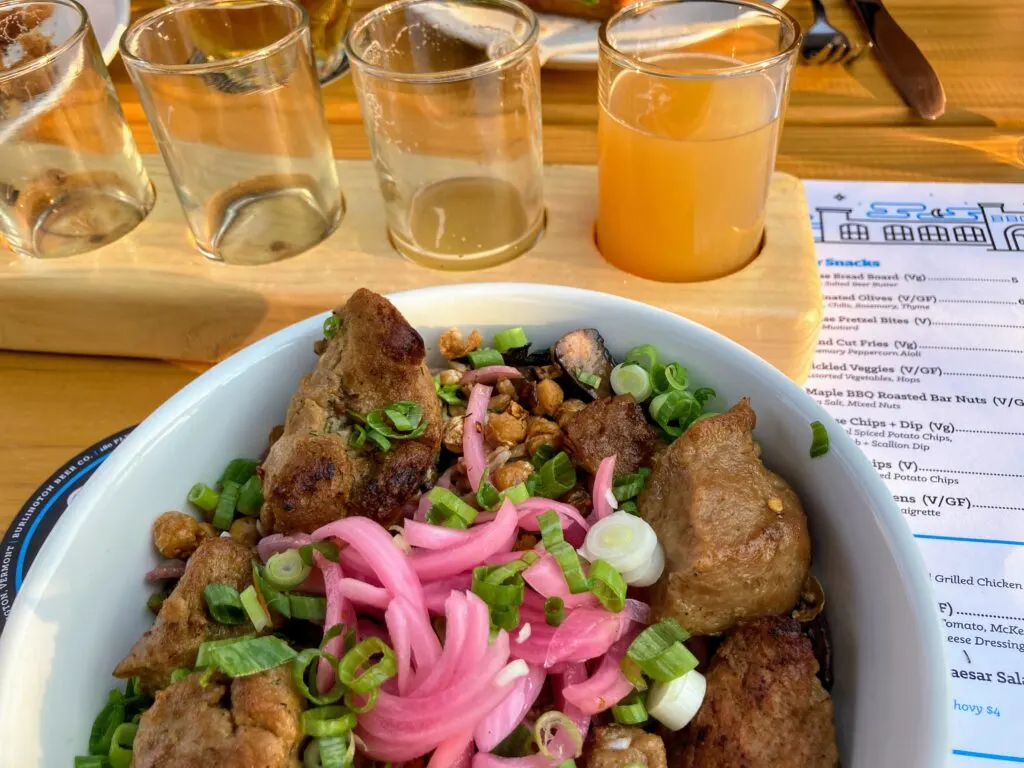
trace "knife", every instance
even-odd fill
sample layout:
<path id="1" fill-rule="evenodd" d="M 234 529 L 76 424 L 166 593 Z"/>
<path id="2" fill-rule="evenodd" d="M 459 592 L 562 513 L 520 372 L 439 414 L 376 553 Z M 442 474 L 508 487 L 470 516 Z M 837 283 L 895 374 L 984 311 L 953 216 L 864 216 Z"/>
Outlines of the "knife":
<path id="1" fill-rule="evenodd" d="M 944 113 L 946 102 L 944 89 L 936 73 L 916 44 L 897 23 L 880 0 L 851 0 L 868 34 L 872 40 L 882 66 L 906 103 L 924 119 L 936 119 Z"/>

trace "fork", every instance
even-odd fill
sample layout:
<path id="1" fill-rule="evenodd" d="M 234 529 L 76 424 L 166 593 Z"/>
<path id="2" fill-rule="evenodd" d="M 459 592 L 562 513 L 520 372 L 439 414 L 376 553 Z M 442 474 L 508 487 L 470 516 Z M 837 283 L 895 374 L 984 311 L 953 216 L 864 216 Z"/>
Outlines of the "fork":
<path id="1" fill-rule="evenodd" d="M 824 64 L 831 63 L 848 64 L 860 56 L 863 50 L 854 47 L 847 35 L 828 22 L 827 15 L 822 0 L 811 0 L 814 16 L 813 23 L 804 35 L 801 45 L 801 55 L 804 61 L 813 64 Z"/>

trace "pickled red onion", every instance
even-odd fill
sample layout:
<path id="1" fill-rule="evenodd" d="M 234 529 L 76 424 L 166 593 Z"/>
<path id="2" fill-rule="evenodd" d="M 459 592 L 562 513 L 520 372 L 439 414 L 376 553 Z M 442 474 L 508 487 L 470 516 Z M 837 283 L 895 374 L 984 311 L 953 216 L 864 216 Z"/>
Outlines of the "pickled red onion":
<path id="1" fill-rule="evenodd" d="M 472 733 L 466 732 L 452 737 L 438 745 L 427 764 L 427 768 L 465 768 L 470 765 L 472 737 Z"/>
<path id="2" fill-rule="evenodd" d="M 424 595 L 427 608 L 430 613 L 436 615 L 444 615 L 446 611 L 446 601 L 453 591 L 465 591 L 471 588 L 471 574 L 465 573 L 459 575 L 435 581 L 427 582 L 424 586 Z"/>
<path id="3" fill-rule="evenodd" d="M 582 739 L 585 741 L 590 726 L 590 716 L 581 711 L 564 697 L 564 691 L 566 687 L 583 682 L 587 677 L 586 666 L 582 663 L 567 664 L 564 673 L 552 677 L 556 708 L 564 714 L 575 723 Z"/>
<path id="4" fill-rule="evenodd" d="M 425 552 L 416 552 L 408 557 L 406 568 L 411 567 L 419 586 L 419 580 L 427 581 L 454 575 L 470 570 L 492 555 L 510 549 L 513 543 L 518 524 L 518 518 L 514 504 L 506 499 L 501 506 L 495 519 L 491 522 L 474 528 L 472 537 L 462 544 L 442 550 Z"/>
<path id="5" fill-rule="evenodd" d="M 472 768 L 547 768 L 557 763 L 546 758 L 540 753 L 518 758 L 505 758 L 495 755 L 481 752 L 474 755 L 472 759 Z"/>
<path id="6" fill-rule="evenodd" d="M 604 655 L 595 673 L 585 680 L 565 686 L 562 691 L 563 697 L 585 715 L 594 715 L 610 708 L 632 691 L 633 686 L 621 671 L 620 664 L 623 655 L 610 652 Z"/>
<path id="7" fill-rule="evenodd" d="M 628 626 L 628 618 L 606 610 L 579 608 L 568 614 L 551 639 L 543 666 L 548 668 L 560 662 L 584 661 L 598 657 L 607 652 L 620 636 L 624 626 Z"/>
<path id="8" fill-rule="evenodd" d="M 537 521 L 537 515 L 549 510 L 554 510 L 563 521 L 563 528 L 569 527 L 565 523 L 576 523 L 585 531 L 589 530 L 590 524 L 575 507 L 569 504 L 544 498 L 532 497 L 517 505 L 519 513 L 519 525 L 525 530 L 535 532 L 540 530 Z"/>
<path id="9" fill-rule="evenodd" d="M 413 547 L 417 547 L 422 549 L 439 550 L 466 543 L 472 535 L 472 531 L 455 529 L 413 520 L 407 520 L 404 525 L 404 538 Z"/>
<path id="10" fill-rule="evenodd" d="M 354 610 L 346 599 L 343 586 L 344 576 L 341 566 L 328 560 L 315 550 L 313 556 L 314 563 L 323 575 L 326 598 L 325 621 L 325 632 L 337 624 L 343 624 L 349 627 L 356 627 L 356 616 Z M 318 690 L 327 691 L 334 685 L 335 672 L 325 659 L 320 659 L 317 668 L 316 682 Z M 324 648 L 325 652 L 340 658 L 344 647 L 344 635 L 338 635 L 327 642 Z"/>
<path id="11" fill-rule="evenodd" d="M 476 383 L 473 387 L 467 404 L 467 408 L 463 426 L 463 453 L 470 485 L 474 492 L 478 489 L 485 470 L 486 462 L 484 443 L 484 421 L 493 388 L 484 384 Z"/>
<path id="12" fill-rule="evenodd" d="M 507 736 L 512 732 L 523 719 L 538 697 L 546 678 L 546 673 L 542 667 L 532 664 L 527 675 L 516 680 L 515 686 L 505 699 L 479 722 L 473 734 L 477 748 L 483 752 L 490 752 Z"/>
<path id="13" fill-rule="evenodd" d="M 419 499 L 413 519 L 421 523 L 426 521 L 426 515 L 432 504 L 427 493 L 423 493 Z M 451 479 L 452 467 L 450 467 L 440 475 L 434 485 L 434 487 L 451 488 Z"/>
<path id="14" fill-rule="evenodd" d="M 264 564 L 273 555 L 291 549 L 296 549 L 312 542 L 312 538 L 307 534 L 301 533 L 292 535 L 272 534 L 261 538 L 257 544 L 257 553 Z"/>
<path id="15" fill-rule="evenodd" d="M 184 574 L 186 566 L 185 562 L 175 560 L 167 562 L 154 568 L 145 574 L 144 580 L 148 583 L 153 583 L 168 579 L 180 579 Z"/>
<path id="16" fill-rule="evenodd" d="M 592 519 L 595 522 L 611 514 L 614 510 L 608 499 L 608 493 L 612 491 L 614 470 L 617 456 L 603 458 L 594 477 L 592 493 L 593 508 Z"/>
<path id="17" fill-rule="evenodd" d="M 389 604 L 384 616 L 391 642 L 391 646 L 395 654 L 396 666 L 397 688 L 399 695 L 405 695 L 412 683 L 412 656 L 410 632 L 406 613 L 397 600 Z"/>
<path id="18" fill-rule="evenodd" d="M 574 595 L 570 592 L 563 573 L 556 560 L 549 553 L 543 553 L 536 562 L 524 571 L 522 575 L 527 584 L 543 597 L 558 597 L 562 599 L 567 610 L 580 607 L 595 608 L 600 604 L 597 599 L 590 591 Z"/>
<path id="19" fill-rule="evenodd" d="M 490 385 L 498 383 L 501 379 L 509 379 L 522 378 L 523 374 L 517 369 L 510 366 L 498 365 L 486 366 L 479 369 L 465 371 L 460 381 L 461 385 L 479 383 Z"/>

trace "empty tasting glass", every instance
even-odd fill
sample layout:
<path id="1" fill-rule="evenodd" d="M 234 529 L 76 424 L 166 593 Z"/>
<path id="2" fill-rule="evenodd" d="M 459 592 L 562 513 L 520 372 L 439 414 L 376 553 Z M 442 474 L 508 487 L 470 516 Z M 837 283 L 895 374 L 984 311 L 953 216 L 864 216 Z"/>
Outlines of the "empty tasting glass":
<path id="1" fill-rule="evenodd" d="M 235 264 L 263 264 L 293 256 L 324 240 L 337 226 L 344 212 L 304 10 L 288 0 L 188 0 L 161 8 L 141 18 L 122 37 L 120 48 L 131 78 L 136 85 L 199 251 L 209 258 Z"/>
<path id="2" fill-rule="evenodd" d="M 0 2 L 0 241 L 22 256 L 45 258 L 61 257 L 84 252 L 112 242 L 133 229 L 152 209 L 155 195 L 125 120 L 84 9 L 75 0 L 50 0 L 34 2 Z"/>
<path id="3" fill-rule="evenodd" d="M 399 252 L 420 263 L 448 270 L 484 267 L 514 258 L 535 243 L 543 228 L 542 151 L 537 18 L 527 7 L 514 0 L 397 0 L 374 10 L 354 24 L 347 38 L 354 79 L 386 209 L 390 235 Z"/>

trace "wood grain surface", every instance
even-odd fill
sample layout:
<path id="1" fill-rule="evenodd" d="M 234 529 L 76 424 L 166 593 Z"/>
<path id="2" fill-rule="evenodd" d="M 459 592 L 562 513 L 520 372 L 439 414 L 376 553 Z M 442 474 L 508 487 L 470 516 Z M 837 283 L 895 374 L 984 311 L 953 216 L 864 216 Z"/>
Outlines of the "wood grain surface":
<path id="1" fill-rule="evenodd" d="M 886 0 L 892 12 L 932 62 L 944 84 L 949 103 L 945 116 L 932 124 L 918 119 L 905 107 L 870 52 L 849 68 L 801 66 L 796 72 L 777 168 L 804 178 L 890 179 L 894 180 L 1024 182 L 1024 3 L 1000 0 Z M 142 418 L 200 371 L 177 363 L 0 352 L 0 428 L 5 438 L 0 445 L 0 529 L 5 528 L 30 491 L 64 460 L 91 443 Z M 592 73 L 547 71 L 543 78 L 545 159 L 554 163 L 591 163 L 595 160 L 596 77 Z M 366 158 L 367 148 L 350 79 L 345 78 L 325 89 L 326 110 L 337 157 Z M 110 70 L 141 151 L 155 152 L 154 140 L 120 60 Z M 839 0 L 825 0 L 833 22 L 862 42 L 862 36 L 848 7 Z M 807 0 L 790 0 L 789 10 L 805 26 L 811 18 Z M 136 14 L 159 5 L 160 0 L 138 0 Z"/>

